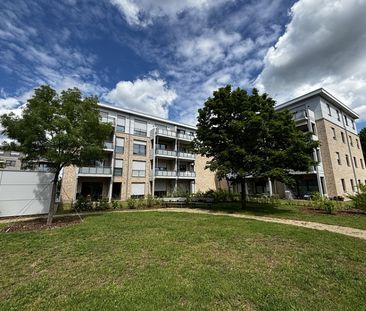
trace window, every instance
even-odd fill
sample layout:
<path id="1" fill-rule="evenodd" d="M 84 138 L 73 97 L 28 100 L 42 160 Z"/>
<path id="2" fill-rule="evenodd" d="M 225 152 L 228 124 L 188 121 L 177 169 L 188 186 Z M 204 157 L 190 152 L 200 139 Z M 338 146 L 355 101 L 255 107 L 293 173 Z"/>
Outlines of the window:
<path id="1" fill-rule="evenodd" d="M 343 143 L 345 143 L 345 136 L 343 132 L 341 132 L 341 138 Z"/>
<path id="2" fill-rule="evenodd" d="M 317 133 L 316 132 L 316 128 L 314 123 L 311 123 L 311 125 L 312 133 L 316 135 Z"/>
<path id="3" fill-rule="evenodd" d="M 331 109 L 329 104 L 327 104 L 328 111 L 328 115 L 331 116 Z"/>
<path id="4" fill-rule="evenodd" d="M 317 162 L 321 162 L 320 151 L 319 149 L 316 149 L 316 160 Z"/>
<path id="5" fill-rule="evenodd" d="M 14 160 L 6 160 L 5 165 L 7 167 L 15 167 L 16 161 Z"/>
<path id="6" fill-rule="evenodd" d="M 117 118 L 117 124 L 116 131 L 119 132 L 123 132 L 121 133 L 125 132 L 125 117 L 120 115 L 118 115 Z"/>
<path id="7" fill-rule="evenodd" d="M 133 154 L 136 155 L 146 156 L 146 142 L 140 141 L 134 141 L 133 146 Z"/>
<path id="8" fill-rule="evenodd" d="M 338 110 L 336 110 L 337 116 L 337 120 L 340 121 L 340 114 Z"/>
<path id="9" fill-rule="evenodd" d="M 20 156 L 20 153 L 19 152 L 11 151 L 10 154 L 12 156 Z"/>
<path id="10" fill-rule="evenodd" d="M 350 166 L 349 156 L 346 154 L 345 158 L 346 156 L 346 160 L 347 166 Z"/>
<path id="11" fill-rule="evenodd" d="M 114 163 L 114 176 L 122 176 L 123 172 L 123 160 L 116 159 Z"/>
<path id="12" fill-rule="evenodd" d="M 341 179 L 341 181 L 343 192 L 346 192 L 347 191 L 345 181 L 344 179 Z"/>
<path id="13" fill-rule="evenodd" d="M 353 145 L 353 141 L 351 136 L 349 136 L 350 144 L 352 147 Z"/>
<path id="14" fill-rule="evenodd" d="M 179 166 L 179 170 L 180 172 L 184 172 L 187 171 L 187 165 L 185 164 L 180 164 Z"/>
<path id="15" fill-rule="evenodd" d="M 357 138 L 356 140 L 356 145 L 358 149 L 360 149 L 359 142 Z"/>
<path id="16" fill-rule="evenodd" d="M 165 144 L 156 144 L 156 149 L 163 150 L 167 150 L 167 145 Z"/>
<path id="17" fill-rule="evenodd" d="M 360 178 L 358 181 L 358 185 L 362 185 Z"/>
<path id="18" fill-rule="evenodd" d="M 350 179 L 351 189 L 353 192 L 354 190 L 354 183 L 353 179 Z"/>
<path id="19" fill-rule="evenodd" d="M 132 176 L 135 177 L 145 177 L 146 166 L 146 162 L 144 161 L 133 161 L 132 166 Z"/>
<path id="20" fill-rule="evenodd" d="M 140 121 L 135 119 L 134 122 L 134 135 L 141 136 L 147 136 L 147 123 L 143 121 Z"/>
<path id="21" fill-rule="evenodd" d="M 361 168 L 364 169 L 364 164 L 362 159 L 360 159 Z"/>
<path id="22" fill-rule="evenodd" d="M 347 127 L 348 125 L 348 119 L 346 115 L 344 115 L 344 119 L 346 124 Z"/>
<path id="23" fill-rule="evenodd" d="M 336 158 L 339 165 L 341 165 L 341 161 L 339 152 L 336 152 Z"/>
<path id="24" fill-rule="evenodd" d="M 123 154 L 124 152 L 124 139 L 122 138 L 117 137 L 116 140 L 115 152 L 119 154 Z"/>
<path id="25" fill-rule="evenodd" d="M 354 161 L 354 164 L 357 169 L 357 166 L 358 168 L 357 163 L 356 157 L 353 157 Z"/>
<path id="26" fill-rule="evenodd" d="M 333 139 L 336 140 L 336 133 L 334 128 L 332 126 L 331 130 L 332 128 Z"/>
<path id="27" fill-rule="evenodd" d="M 353 120 L 351 120 L 352 124 L 352 128 L 355 129 L 355 124 Z"/>
<path id="28" fill-rule="evenodd" d="M 143 197 L 145 193 L 145 183 L 132 183 L 131 186 L 131 197 Z"/>
<path id="29" fill-rule="evenodd" d="M 157 165 L 156 170 L 161 171 L 167 171 L 167 162 L 159 161 L 158 166 Z"/>

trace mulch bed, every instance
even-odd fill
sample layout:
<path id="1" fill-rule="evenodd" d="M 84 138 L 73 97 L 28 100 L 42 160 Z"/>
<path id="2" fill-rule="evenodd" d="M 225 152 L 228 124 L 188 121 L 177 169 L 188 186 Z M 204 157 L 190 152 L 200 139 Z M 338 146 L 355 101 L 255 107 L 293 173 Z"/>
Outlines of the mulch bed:
<path id="1" fill-rule="evenodd" d="M 81 223 L 81 219 L 77 216 L 73 217 L 57 217 L 53 219 L 53 223 L 49 226 L 47 223 L 47 219 L 43 218 L 39 218 L 27 221 L 22 222 L 18 222 L 12 223 L 0 229 L 0 232 L 5 233 L 24 231 L 37 231 L 46 230 L 64 227 Z"/>

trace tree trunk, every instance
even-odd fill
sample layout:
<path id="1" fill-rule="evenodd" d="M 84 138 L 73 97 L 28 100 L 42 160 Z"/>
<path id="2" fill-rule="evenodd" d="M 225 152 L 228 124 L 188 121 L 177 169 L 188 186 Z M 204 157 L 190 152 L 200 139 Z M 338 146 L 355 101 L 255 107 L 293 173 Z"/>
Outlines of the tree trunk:
<path id="1" fill-rule="evenodd" d="M 53 217 L 56 211 L 56 207 L 55 203 L 56 195 L 57 184 L 59 172 L 58 171 L 55 175 L 53 182 L 52 187 L 51 199 L 50 204 L 47 221 L 47 225 L 51 225 L 53 220 Z"/>
<path id="2" fill-rule="evenodd" d="M 246 207 L 247 200 L 246 196 L 245 181 L 245 177 L 241 182 L 241 205 L 242 209 L 245 209 Z"/>

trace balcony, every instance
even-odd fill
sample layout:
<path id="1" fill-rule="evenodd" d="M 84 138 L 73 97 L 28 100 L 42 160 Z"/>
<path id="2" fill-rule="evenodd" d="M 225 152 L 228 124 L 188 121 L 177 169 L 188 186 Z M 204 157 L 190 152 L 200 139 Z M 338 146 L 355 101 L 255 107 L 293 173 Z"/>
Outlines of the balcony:
<path id="1" fill-rule="evenodd" d="M 172 131 L 159 128 L 156 128 L 155 130 L 155 134 L 161 136 L 173 138 L 176 138 L 177 134 L 176 132 Z"/>
<path id="2" fill-rule="evenodd" d="M 294 113 L 294 121 L 296 122 L 300 122 L 308 119 L 307 111 L 305 110 L 301 110 L 303 111 L 298 111 Z"/>
<path id="3" fill-rule="evenodd" d="M 109 123 L 113 125 L 114 127 L 115 123 L 115 118 L 109 117 L 101 117 L 101 122 L 105 123 Z"/>
<path id="4" fill-rule="evenodd" d="M 175 157 L 177 156 L 177 152 L 175 151 L 165 150 L 159 149 L 155 149 L 155 154 L 157 155 L 171 157 Z"/>
<path id="5" fill-rule="evenodd" d="M 182 140 L 191 141 L 194 139 L 194 135 L 188 134 L 178 133 L 177 136 L 177 138 Z"/>
<path id="6" fill-rule="evenodd" d="M 113 142 L 105 142 L 104 145 L 104 149 L 109 150 L 113 150 Z"/>
<path id="7" fill-rule="evenodd" d="M 111 167 L 81 167 L 80 166 L 78 175 L 97 175 L 110 176 L 112 175 L 112 171 Z"/>
<path id="8" fill-rule="evenodd" d="M 157 177 L 161 177 L 172 178 L 170 177 L 176 178 L 177 176 L 177 172 L 175 171 L 171 171 L 165 170 L 167 171 L 161 170 L 155 170 L 155 176 Z"/>
<path id="9" fill-rule="evenodd" d="M 193 171 L 182 171 L 178 172 L 178 177 L 181 178 L 194 178 L 196 177 L 196 173 Z"/>
<path id="10" fill-rule="evenodd" d="M 178 157 L 180 158 L 191 159 L 195 159 L 195 154 L 186 152 L 178 152 Z"/>

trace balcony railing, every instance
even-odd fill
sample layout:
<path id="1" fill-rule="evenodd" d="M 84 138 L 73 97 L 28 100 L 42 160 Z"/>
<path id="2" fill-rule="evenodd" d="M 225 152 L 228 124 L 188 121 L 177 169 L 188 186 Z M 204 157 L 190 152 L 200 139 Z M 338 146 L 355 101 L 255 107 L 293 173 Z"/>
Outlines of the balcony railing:
<path id="1" fill-rule="evenodd" d="M 159 170 L 155 170 L 155 176 L 162 176 L 171 177 L 175 177 L 177 176 L 177 172 L 175 171 L 167 171 Z"/>
<path id="2" fill-rule="evenodd" d="M 107 149 L 113 149 L 113 142 L 105 142 L 104 144 L 104 148 Z"/>
<path id="3" fill-rule="evenodd" d="M 79 174 L 83 174 L 98 175 L 111 175 L 112 173 L 112 171 L 111 167 L 80 167 L 79 170 Z"/>
<path id="4" fill-rule="evenodd" d="M 178 157 L 183 158 L 188 158 L 193 159 L 195 158 L 195 154 L 186 152 L 178 152 Z"/>
<path id="5" fill-rule="evenodd" d="M 179 139 L 187 140 L 192 141 L 194 139 L 194 135 L 188 134 L 178 133 L 177 136 Z"/>
<path id="6" fill-rule="evenodd" d="M 164 150 L 160 149 L 156 149 L 155 152 L 155 154 L 160 155 L 171 156 L 175 157 L 177 156 L 177 152 L 176 151 Z"/>
<path id="7" fill-rule="evenodd" d="M 163 129 L 159 128 L 156 128 L 156 135 L 159 135 L 171 137 L 176 137 L 177 135 L 177 133 L 173 131 Z"/>
<path id="8" fill-rule="evenodd" d="M 297 121 L 303 120 L 308 118 L 308 116 L 306 110 L 301 110 L 303 111 L 299 111 L 295 113 L 294 114 L 294 120 Z"/>
<path id="9" fill-rule="evenodd" d="M 196 177 L 196 173 L 192 171 L 182 171 L 178 172 L 178 177 Z"/>
<path id="10" fill-rule="evenodd" d="M 105 123 L 111 123 L 113 125 L 115 124 L 115 120 L 114 118 L 106 117 L 101 117 L 101 121 Z"/>
<path id="11" fill-rule="evenodd" d="M 146 171 L 144 170 L 132 170 L 132 176 L 135 177 L 145 177 L 146 173 Z"/>

